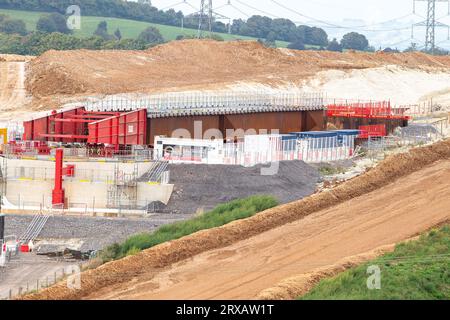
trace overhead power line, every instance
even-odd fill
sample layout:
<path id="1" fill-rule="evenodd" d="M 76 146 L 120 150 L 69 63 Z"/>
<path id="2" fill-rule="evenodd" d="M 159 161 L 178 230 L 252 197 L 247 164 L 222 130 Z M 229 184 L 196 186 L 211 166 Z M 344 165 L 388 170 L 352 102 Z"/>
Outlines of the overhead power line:
<path id="1" fill-rule="evenodd" d="M 174 8 L 182 5 L 186 5 L 190 7 L 196 11 L 196 12 L 200 10 L 199 9 L 187 1 L 188 0 L 183 0 L 183 1 L 175 3 L 171 5 L 169 5 L 160 9 L 160 10 L 164 11 L 170 9 L 176 9 Z"/>
<path id="2" fill-rule="evenodd" d="M 410 26 L 400 27 L 385 29 L 367 29 L 369 27 L 386 24 L 392 22 L 406 18 L 415 14 L 409 14 L 388 20 L 376 23 L 366 25 L 352 26 L 345 26 L 332 23 L 313 17 L 304 14 L 298 11 L 288 7 L 282 4 L 275 0 L 271 0 L 271 1 L 282 8 L 298 15 L 299 16 L 309 19 L 316 22 L 322 23 L 324 26 L 324 28 L 329 28 L 342 29 L 353 30 L 357 29 L 361 31 L 372 32 L 380 32 L 397 31 L 406 30 L 410 28 Z"/>
<path id="3" fill-rule="evenodd" d="M 277 1 L 273 0 L 271 0 L 272 2 L 288 11 L 292 12 L 298 15 L 311 20 L 333 27 L 339 27 L 339 26 L 322 20 L 311 17 L 299 12 L 296 10 L 290 8 L 282 4 Z"/>
<path id="4" fill-rule="evenodd" d="M 247 7 L 260 13 L 262 13 L 268 16 L 269 17 L 280 18 L 282 18 L 273 14 L 262 10 L 247 4 L 239 0 L 233 0 L 235 1 L 242 5 Z"/>
<path id="5" fill-rule="evenodd" d="M 183 1 L 169 5 L 160 9 L 162 11 L 168 10 L 169 9 L 173 9 L 173 8 L 185 3 L 186 3 L 186 0 Z"/>
<path id="6" fill-rule="evenodd" d="M 227 0 L 229 1 L 225 4 L 218 7 L 214 8 L 214 12 L 215 11 L 222 9 L 226 7 L 229 7 L 233 9 L 243 15 L 247 17 L 247 18 L 251 16 L 251 15 L 243 11 L 234 5 L 232 4 L 231 0 Z"/>
<path id="7" fill-rule="evenodd" d="M 448 16 L 450 13 L 450 0 L 413 0 L 413 10 L 415 13 L 416 5 L 416 1 L 427 1 L 427 20 L 412 25 L 412 36 L 414 36 L 414 27 L 426 27 L 425 44 L 425 49 L 428 51 L 434 52 L 436 48 L 436 28 L 447 28 L 448 35 L 448 39 L 450 39 L 450 26 L 440 22 L 436 18 L 436 3 L 442 2 L 446 2 L 448 5 Z"/>

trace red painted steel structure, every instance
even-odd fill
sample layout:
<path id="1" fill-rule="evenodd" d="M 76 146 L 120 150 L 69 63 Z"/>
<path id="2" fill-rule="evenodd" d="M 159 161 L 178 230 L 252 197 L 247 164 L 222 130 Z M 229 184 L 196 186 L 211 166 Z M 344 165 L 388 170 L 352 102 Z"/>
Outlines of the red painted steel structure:
<path id="1" fill-rule="evenodd" d="M 57 149 L 55 159 L 55 184 L 54 188 L 52 192 L 52 205 L 65 205 L 65 191 L 62 185 L 63 180 L 63 176 L 74 176 L 74 165 L 69 165 L 64 168 L 63 165 L 63 149 Z"/>
<path id="2" fill-rule="evenodd" d="M 407 109 L 403 108 L 392 108 L 390 101 L 384 101 L 382 102 L 359 103 L 345 104 L 334 104 L 327 106 L 327 116 L 330 117 L 356 118 L 377 119 L 387 119 L 410 120 L 410 117 L 405 115 Z"/>
<path id="3" fill-rule="evenodd" d="M 143 145 L 147 144 L 147 111 L 143 109 L 141 110 L 125 113 L 94 122 L 88 124 L 88 129 L 89 135 L 86 142 L 93 144 L 129 145 Z"/>
<path id="4" fill-rule="evenodd" d="M 147 141 L 147 111 L 144 109 L 127 113 L 113 112 L 90 112 L 85 110 L 83 106 L 82 107 L 60 112 L 53 111 L 50 115 L 29 121 L 24 122 L 24 140 L 29 141 L 49 141 L 69 143 L 76 142 L 86 143 L 122 145 L 145 145 Z"/>
<path id="5" fill-rule="evenodd" d="M 382 124 L 376 124 L 378 125 L 373 125 L 359 126 L 360 133 L 359 138 L 363 139 L 367 139 L 370 137 L 368 136 L 375 137 L 382 137 L 387 135 L 386 125 Z"/>

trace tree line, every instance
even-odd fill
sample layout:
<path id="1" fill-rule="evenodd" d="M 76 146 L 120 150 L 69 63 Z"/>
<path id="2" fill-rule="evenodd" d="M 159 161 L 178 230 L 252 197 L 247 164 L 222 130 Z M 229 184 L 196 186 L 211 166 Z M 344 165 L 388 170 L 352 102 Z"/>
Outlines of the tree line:
<path id="1" fill-rule="evenodd" d="M 22 20 L 13 19 L 8 16 L 0 14 L 0 53 L 30 55 L 39 55 L 48 50 L 69 50 L 82 49 L 103 50 L 112 49 L 135 50 L 143 50 L 155 45 L 166 42 L 157 28 L 149 27 L 142 31 L 136 39 L 123 39 L 119 28 L 110 35 L 106 21 L 101 21 L 91 37 L 83 38 L 74 36 L 72 31 L 67 26 L 66 21 L 66 17 L 58 13 L 43 14 L 36 23 L 36 31 L 30 32 L 27 31 L 25 24 Z"/>
<path id="2" fill-rule="evenodd" d="M 184 27 L 197 29 L 199 20 L 207 17 L 199 17 L 199 14 L 193 14 L 186 16 L 180 11 L 176 11 L 172 9 L 166 11 L 160 10 L 152 6 L 150 1 L 127 2 L 122 0 L 6 0 L 0 0 L 0 8 L 22 10 L 35 11 L 56 12 L 61 14 L 65 14 L 68 7 L 72 5 L 79 5 L 82 15 L 91 16 L 99 16 L 121 18 L 173 26 L 179 26 L 183 23 Z M 325 48 L 328 44 L 328 34 L 321 28 L 302 25 L 298 26 L 289 19 L 272 19 L 268 17 L 255 15 L 246 20 L 238 19 L 233 20 L 231 24 L 226 24 L 221 21 L 214 21 L 212 28 L 214 32 L 222 33 L 226 33 L 230 30 L 232 34 L 257 38 L 272 41 L 276 40 L 299 44 L 311 45 Z"/>

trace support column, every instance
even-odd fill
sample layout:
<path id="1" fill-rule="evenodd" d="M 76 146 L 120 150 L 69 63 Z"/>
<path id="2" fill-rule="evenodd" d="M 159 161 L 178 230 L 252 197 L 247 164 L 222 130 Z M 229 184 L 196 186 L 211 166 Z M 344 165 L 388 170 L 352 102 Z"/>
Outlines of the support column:
<path id="1" fill-rule="evenodd" d="M 63 188 L 62 189 L 63 173 L 63 149 L 57 149 L 56 151 L 55 164 L 55 186 L 52 193 L 52 204 L 55 205 L 59 205 L 64 204 L 65 192 Z"/>

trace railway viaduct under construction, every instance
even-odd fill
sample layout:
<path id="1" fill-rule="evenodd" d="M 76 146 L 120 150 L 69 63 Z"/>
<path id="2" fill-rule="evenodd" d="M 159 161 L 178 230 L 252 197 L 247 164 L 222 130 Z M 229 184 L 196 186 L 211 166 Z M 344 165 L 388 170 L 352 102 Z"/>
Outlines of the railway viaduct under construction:
<path id="1" fill-rule="evenodd" d="M 287 134 L 293 132 L 320 131 L 327 129 L 328 122 L 340 129 L 357 129 L 380 125 L 385 127 L 387 135 L 397 128 L 407 126 L 409 118 L 406 114 L 407 108 L 393 108 L 389 102 L 379 102 L 326 104 L 322 93 L 294 93 L 290 92 L 272 93 L 224 92 L 222 93 L 169 93 L 138 99 L 126 99 L 114 96 L 99 101 L 83 103 L 78 107 L 52 112 L 24 123 L 24 141 L 47 141 L 71 143 L 76 142 L 94 144 L 109 144 L 117 147 L 125 145 L 148 145 L 153 146 L 156 136 L 172 137 L 175 132 L 184 132 L 183 137 L 202 139 L 209 130 L 220 132 L 223 137 L 238 139 L 251 130 L 252 134 L 267 133 L 274 129 L 280 134 Z M 229 132 L 235 134 L 230 137 Z"/>
<path id="2" fill-rule="evenodd" d="M 199 134 L 203 135 L 210 130 L 218 130 L 225 138 L 230 130 L 242 134 L 249 130 L 255 130 L 257 134 L 262 130 L 277 130 L 282 134 L 292 132 L 324 130 L 326 125 L 324 114 L 325 109 L 323 95 L 319 94 L 281 94 L 276 95 L 266 94 L 257 95 L 237 94 L 229 95 L 205 95 L 197 98 L 189 97 L 177 100 L 171 95 L 160 96 L 153 100 L 134 100 L 112 99 L 95 103 L 88 103 L 84 106 L 58 112 L 54 111 L 48 115 L 31 120 L 24 123 L 25 134 L 23 140 L 36 141 L 75 142 L 85 142 L 95 144 L 130 145 L 152 145 L 156 136 L 171 136 L 176 130 L 184 130 L 193 137 Z M 200 133 L 196 127 L 197 122 L 201 122 Z"/>

